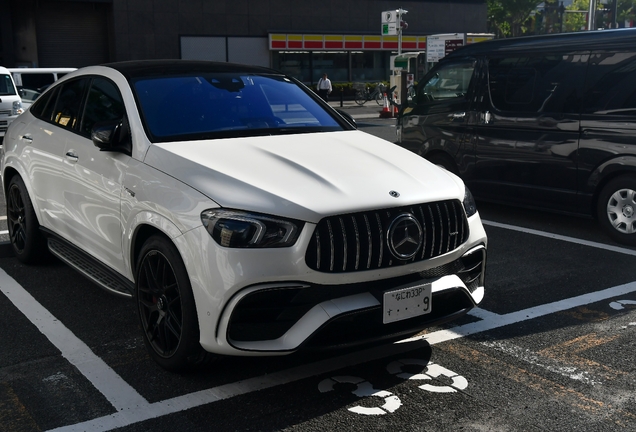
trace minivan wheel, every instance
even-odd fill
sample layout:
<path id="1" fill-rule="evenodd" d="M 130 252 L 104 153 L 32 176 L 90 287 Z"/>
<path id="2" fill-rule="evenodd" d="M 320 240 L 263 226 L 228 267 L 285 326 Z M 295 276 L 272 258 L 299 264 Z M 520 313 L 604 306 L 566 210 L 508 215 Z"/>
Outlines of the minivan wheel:
<path id="1" fill-rule="evenodd" d="M 8 187 L 6 196 L 7 220 L 10 242 L 16 256 L 21 262 L 29 264 L 38 262 L 48 254 L 48 250 L 44 237 L 40 231 L 36 215 L 25 185 L 22 179 L 16 175 L 11 180 Z"/>
<path id="2" fill-rule="evenodd" d="M 166 370 L 178 372 L 200 364 L 208 359 L 208 355 L 199 344 L 199 330 L 196 309 L 189 278 L 181 257 L 173 243 L 161 236 L 153 236 L 145 242 L 142 248 L 136 275 L 135 299 L 142 328 L 144 342 L 152 359 Z"/>
<path id="3" fill-rule="evenodd" d="M 636 245 L 636 176 L 628 175 L 619 177 L 610 181 L 602 190 L 599 196 L 597 208 L 597 214 L 598 220 L 605 232 L 616 241 L 623 244 L 632 245 Z"/>

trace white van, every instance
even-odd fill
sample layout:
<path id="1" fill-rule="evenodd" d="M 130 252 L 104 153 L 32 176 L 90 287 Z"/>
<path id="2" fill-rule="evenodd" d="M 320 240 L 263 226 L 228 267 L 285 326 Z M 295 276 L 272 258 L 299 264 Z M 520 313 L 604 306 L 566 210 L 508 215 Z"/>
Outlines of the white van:
<path id="1" fill-rule="evenodd" d="M 14 80 L 15 84 L 22 99 L 23 108 L 27 109 L 46 88 L 63 76 L 76 70 L 76 68 L 9 68 Z"/>
<path id="2" fill-rule="evenodd" d="M 24 111 L 21 100 L 11 74 L 8 69 L 0 66 L 0 144 L 2 143 L 9 124 L 20 114 Z"/>

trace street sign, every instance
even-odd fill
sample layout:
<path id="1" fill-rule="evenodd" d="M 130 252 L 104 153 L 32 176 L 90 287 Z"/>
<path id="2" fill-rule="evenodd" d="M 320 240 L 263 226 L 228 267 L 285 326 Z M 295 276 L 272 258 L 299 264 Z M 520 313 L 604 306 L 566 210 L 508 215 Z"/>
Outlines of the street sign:
<path id="1" fill-rule="evenodd" d="M 462 46 L 465 45 L 465 34 L 461 33 L 457 33 L 453 34 L 442 34 L 427 36 L 426 62 L 437 62 L 449 53 Z"/>
<path id="2" fill-rule="evenodd" d="M 394 10 L 390 11 L 386 11 L 382 12 L 381 22 L 382 24 L 381 35 L 398 35 L 398 11 Z"/>

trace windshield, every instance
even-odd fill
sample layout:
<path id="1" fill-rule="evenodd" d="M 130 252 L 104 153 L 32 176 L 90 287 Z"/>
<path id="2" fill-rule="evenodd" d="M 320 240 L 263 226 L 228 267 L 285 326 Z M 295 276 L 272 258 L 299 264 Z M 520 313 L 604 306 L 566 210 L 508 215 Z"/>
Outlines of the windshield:
<path id="1" fill-rule="evenodd" d="M 0 74 L 0 96 L 17 95 L 17 93 L 10 75 L 4 74 Z"/>
<path id="2" fill-rule="evenodd" d="M 140 105 L 142 118 L 151 140 L 162 142 L 176 140 L 283 134 L 342 130 L 343 126 L 315 100 L 301 88 L 289 79 L 281 76 L 243 75 L 227 73 L 212 73 L 187 76 L 166 76 L 137 79 L 133 81 L 133 87 Z"/>

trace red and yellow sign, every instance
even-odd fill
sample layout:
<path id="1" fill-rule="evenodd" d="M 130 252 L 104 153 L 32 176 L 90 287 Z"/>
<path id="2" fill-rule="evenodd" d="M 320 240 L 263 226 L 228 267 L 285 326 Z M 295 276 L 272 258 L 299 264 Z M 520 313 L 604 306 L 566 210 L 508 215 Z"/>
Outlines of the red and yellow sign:
<path id="1" fill-rule="evenodd" d="M 346 51 L 357 50 L 376 50 L 393 51 L 398 50 L 398 36 L 358 35 L 332 35 L 310 34 L 269 34 L 269 48 L 274 51 L 289 50 L 299 50 L 314 51 L 327 50 L 331 51 L 336 50 L 342 50 Z M 402 50 L 407 51 L 422 51 L 426 49 L 426 36 L 402 36 Z"/>

